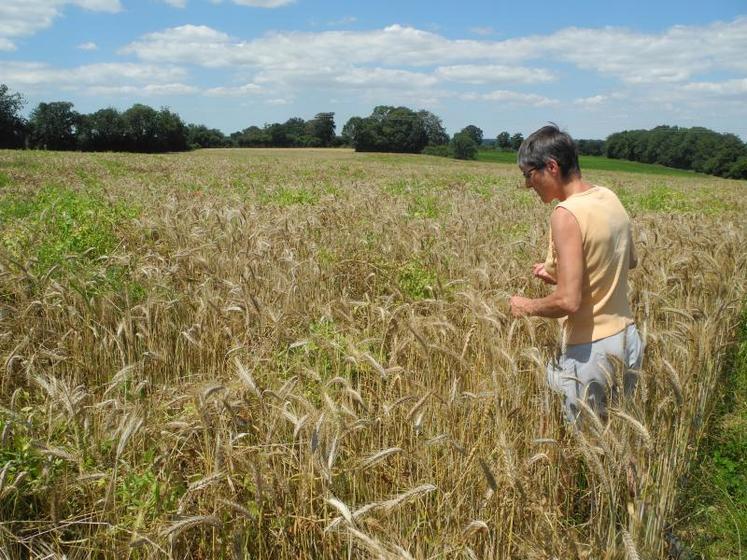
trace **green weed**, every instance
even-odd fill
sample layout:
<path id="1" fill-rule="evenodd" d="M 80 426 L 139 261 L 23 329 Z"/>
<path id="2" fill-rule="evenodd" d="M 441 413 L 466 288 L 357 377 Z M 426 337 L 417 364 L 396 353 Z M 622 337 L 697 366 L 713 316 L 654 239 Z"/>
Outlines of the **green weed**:
<path id="1" fill-rule="evenodd" d="M 665 186 L 654 186 L 643 194 L 635 199 L 637 206 L 643 210 L 655 212 L 661 212 L 686 211 L 691 208 L 683 193 L 676 191 Z"/>
<path id="2" fill-rule="evenodd" d="M 31 255 L 34 261 L 33 268 L 37 273 L 44 273 L 55 266 L 62 270 L 73 270 L 113 251 L 119 244 L 118 229 L 123 223 L 137 215 L 137 209 L 121 202 L 113 204 L 97 194 L 67 189 L 61 186 L 49 185 L 31 197 L 12 196 L 0 199 L 0 224 L 4 229 L 3 245 L 14 256 Z"/>
<path id="3" fill-rule="evenodd" d="M 426 218 L 435 219 L 442 213 L 439 197 L 433 194 L 417 193 L 416 195 L 412 196 L 408 204 L 408 215 L 413 218 Z"/>
<path id="4" fill-rule="evenodd" d="M 437 278 L 436 273 L 426 267 L 419 260 L 413 260 L 404 264 L 401 268 L 398 277 L 398 284 L 400 289 L 405 295 L 414 300 L 424 299 L 433 297 L 435 289 L 437 285 Z"/>
<path id="5" fill-rule="evenodd" d="M 164 485 L 151 468 L 141 472 L 131 471 L 119 479 L 116 491 L 117 499 L 124 504 L 128 512 L 133 516 L 138 515 L 140 523 L 152 521 L 163 511 L 170 511 L 175 508 L 179 498 L 186 490 L 183 484 L 167 484 L 168 491 L 164 491 Z M 152 464 L 156 453 L 151 450 L 145 453 L 144 464 Z"/>
<path id="6" fill-rule="evenodd" d="M 314 205 L 319 201 L 319 197 L 318 193 L 312 191 L 304 188 L 299 188 L 279 187 L 273 191 L 267 192 L 260 195 L 260 200 L 264 203 L 284 207 L 296 205 Z"/>
<path id="7" fill-rule="evenodd" d="M 10 417 L 0 409 L 0 431 L 4 436 L 3 444 L 0 448 L 0 465 L 6 468 L 3 484 L 4 494 L 0 502 L 0 510 L 10 509 L 15 517 L 23 517 L 41 514 L 40 509 L 45 502 L 44 494 L 54 483 L 65 467 L 64 460 L 57 458 L 45 457 L 38 449 L 29 433 L 29 426 L 33 425 L 33 407 L 26 407 L 21 410 L 28 415 L 24 423 Z"/>

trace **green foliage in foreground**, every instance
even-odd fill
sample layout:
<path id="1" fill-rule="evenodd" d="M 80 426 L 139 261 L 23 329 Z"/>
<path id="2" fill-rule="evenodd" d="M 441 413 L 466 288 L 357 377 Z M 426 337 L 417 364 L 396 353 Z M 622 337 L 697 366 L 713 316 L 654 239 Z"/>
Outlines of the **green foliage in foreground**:
<path id="1" fill-rule="evenodd" d="M 120 242 L 116 231 L 123 222 L 136 216 L 138 210 L 121 202 L 111 203 L 100 194 L 93 192 L 81 192 L 55 185 L 48 185 L 32 196 L 22 195 L 11 195 L 0 197 L 0 228 L 2 232 L 2 243 L 11 255 L 33 255 L 31 270 L 36 274 L 46 274 L 52 269 L 71 272 L 85 268 L 99 258 L 112 252 Z"/>
<path id="2" fill-rule="evenodd" d="M 698 175 L 692 172 L 656 165 L 622 160 L 610 159 L 605 157 L 595 156 L 580 156 L 579 160 L 582 170 L 610 171 L 617 172 L 640 173 L 659 175 L 666 175 L 678 177 L 692 177 Z M 477 155 L 477 161 L 511 164 L 516 164 L 516 154 L 513 152 L 504 152 L 492 150 L 480 150 Z"/>
<path id="3" fill-rule="evenodd" d="M 675 532 L 686 536 L 692 547 L 706 558 L 732 559 L 743 558 L 742 554 L 747 548 L 747 302 L 745 302 L 737 345 L 732 363 L 724 377 L 723 399 L 714 419 L 699 460 L 692 462 L 695 467 L 691 474 L 692 486 L 685 494 L 688 498 L 682 509 L 692 515 L 681 531 L 675 526 Z"/>

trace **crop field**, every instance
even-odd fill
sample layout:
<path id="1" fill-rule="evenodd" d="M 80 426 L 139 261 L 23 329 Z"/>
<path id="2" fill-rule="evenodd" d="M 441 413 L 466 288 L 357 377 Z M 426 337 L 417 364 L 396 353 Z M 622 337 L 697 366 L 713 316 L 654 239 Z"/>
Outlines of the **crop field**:
<path id="1" fill-rule="evenodd" d="M 679 513 L 704 431 L 715 409 L 745 301 L 747 282 L 747 184 L 709 177 L 589 169 L 586 179 L 615 189 L 632 216 L 640 264 L 631 277 L 633 307 L 647 350 L 635 396 L 613 408 L 607 425 L 585 411 L 579 431 L 563 423 L 559 398 L 545 386 L 545 364 L 558 348 L 555 321 L 511 318 L 506 299 L 513 293 L 540 296 L 547 288 L 530 278 L 531 265 L 545 256 L 549 207 L 541 205 L 514 165 L 334 150 L 211 150 L 169 155 L 0 152 L 0 558 L 330 558 L 440 558 L 603 559 L 666 558 L 674 535 L 683 536 Z"/>

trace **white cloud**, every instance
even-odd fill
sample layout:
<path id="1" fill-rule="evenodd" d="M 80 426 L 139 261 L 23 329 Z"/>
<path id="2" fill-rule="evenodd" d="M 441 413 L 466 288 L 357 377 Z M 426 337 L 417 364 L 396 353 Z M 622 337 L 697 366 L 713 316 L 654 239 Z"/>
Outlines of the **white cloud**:
<path id="1" fill-rule="evenodd" d="M 379 66 L 442 66 L 441 77 L 473 83 L 484 83 L 503 80 L 489 80 L 480 72 L 479 63 L 494 70 L 496 75 L 506 74 L 506 80 L 527 83 L 548 81 L 554 77 L 553 72 L 519 67 L 516 63 L 539 59 L 546 65 L 552 61 L 569 62 L 583 69 L 614 77 L 631 84 L 682 82 L 699 73 L 716 70 L 747 71 L 747 16 L 728 22 L 719 22 L 703 26 L 676 26 L 658 34 L 644 34 L 620 28 L 566 28 L 548 35 L 517 38 L 502 41 L 450 39 L 436 33 L 402 25 L 393 25 L 380 29 L 361 31 L 280 32 L 242 41 L 205 26 L 181 26 L 146 35 L 124 48 L 122 52 L 150 61 L 191 63 L 215 67 L 255 67 L 267 72 L 292 68 Z"/>
<path id="2" fill-rule="evenodd" d="M 536 55 L 546 54 L 573 63 L 579 67 L 615 77 L 631 84 L 671 82 L 681 82 L 698 73 L 721 69 L 735 71 L 747 71 L 747 17 L 740 17 L 730 22 L 718 22 L 701 26 L 674 26 L 660 34 L 645 34 L 618 28 L 601 28 L 593 29 L 569 28 L 545 37 L 531 37 L 507 42 L 527 50 L 533 44 Z"/>
<path id="3" fill-rule="evenodd" d="M 599 94 L 599 95 L 592 96 L 580 98 L 574 100 L 574 104 L 583 106 L 588 107 L 595 107 L 600 105 L 606 102 L 610 98 L 606 95 Z"/>
<path id="4" fill-rule="evenodd" d="M 362 31 L 289 32 L 273 33 L 248 41 L 233 40 L 226 34 L 205 26 L 185 25 L 146 35 L 122 49 L 122 54 L 134 54 L 143 60 L 158 61 L 193 61 L 197 64 L 216 66 L 250 65 L 268 67 L 295 65 L 329 65 L 333 60 L 342 65 L 374 64 L 424 66 L 468 59 L 517 59 L 520 53 L 496 51 L 490 47 L 498 43 L 467 40 L 450 40 L 434 33 L 399 25 L 393 25 L 380 30 Z"/>
<path id="5" fill-rule="evenodd" d="M 91 95 L 112 96 L 152 96 L 175 95 L 185 95 L 197 93 L 198 89 L 189 85 L 178 83 L 170 83 L 168 84 L 150 84 L 139 86 L 93 86 L 85 89 L 84 93 Z"/>
<path id="6" fill-rule="evenodd" d="M 167 4 L 173 6 L 171 7 L 181 8 L 185 8 L 188 1 L 184 0 L 162 0 Z"/>
<path id="7" fill-rule="evenodd" d="M 714 96 L 747 96 L 747 78 L 736 79 L 719 82 L 697 82 L 689 83 L 683 86 L 683 90 L 690 92 L 701 93 Z"/>
<path id="8" fill-rule="evenodd" d="M 63 87 L 75 89 L 83 89 L 89 87 L 119 87 L 129 85 L 132 81 L 147 84 L 167 84 L 184 78 L 186 74 L 184 69 L 172 66 L 159 66 L 147 64 L 127 63 L 101 63 L 68 68 L 57 68 L 41 63 L 0 61 L 0 74 L 5 82 L 17 88 L 25 88 Z"/>
<path id="9" fill-rule="evenodd" d="M 381 68 L 353 68 L 343 74 L 334 78 L 335 83 L 356 87 L 375 88 L 395 88 L 399 87 L 410 88 L 431 87 L 437 83 L 437 78 L 429 74 L 400 70 Z"/>
<path id="10" fill-rule="evenodd" d="M 481 84 L 507 82 L 524 83 L 528 84 L 552 81 L 556 79 L 555 73 L 545 69 L 498 65 L 456 65 L 452 66 L 442 66 L 435 69 L 435 75 L 439 78 L 450 81 L 474 84 Z"/>
<path id="11" fill-rule="evenodd" d="M 97 50 L 98 46 L 93 42 L 87 42 L 80 44 L 76 47 L 81 50 L 90 51 Z"/>
<path id="12" fill-rule="evenodd" d="M 256 94 L 262 91 L 262 87 L 252 83 L 248 83 L 244 85 L 236 87 L 218 87 L 209 89 L 205 91 L 205 94 L 211 96 L 219 96 L 236 97 Z"/>
<path id="13" fill-rule="evenodd" d="M 216 67 L 225 66 L 230 63 L 232 51 L 236 50 L 236 44 L 231 42 L 230 36 L 206 26 L 185 25 L 145 35 L 140 41 L 134 42 L 120 50 L 120 54 L 135 54 L 139 59 L 152 61 L 189 63 L 209 67 Z"/>
<path id="14" fill-rule="evenodd" d="M 14 43 L 7 39 L 2 37 L 0 37 L 0 51 L 12 51 L 16 50 L 16 45 L 15 47 Z"/>
<path id="15" fill-rule="evenodd" d="M 538 107 L 557 105 L 559 101 L 535 94 L 528 94 L 514 91 L 500 90 L 496 90 L 486 93 L 468 93 L 460 95 L 460 98 L 467 101 L 500 101 L 498 102 L 520 105 L 526 105 Z"/>
<path id="16" fill-rule="evenodd" d="M 114 13 L 119 12 L 122 8 L 121 4 L 119 0 L 58 0 L 56 3 L 61 5 L 66 3 L 70 3 L 79 6 L 79 7 L 93 11 L 102 11 Z"/>
<path id="17" fill-rule="evenodd" d="M 115 13 L 123 8 L 118 0 L 1 0 L 0 5 L 0 50 L 13 50 L 14 45 L 13 40 L 21 37 L 28 36 L 51 26 L 55 19 L 59 17 L 67 5 L 73 5 L 88 10 Z"/>

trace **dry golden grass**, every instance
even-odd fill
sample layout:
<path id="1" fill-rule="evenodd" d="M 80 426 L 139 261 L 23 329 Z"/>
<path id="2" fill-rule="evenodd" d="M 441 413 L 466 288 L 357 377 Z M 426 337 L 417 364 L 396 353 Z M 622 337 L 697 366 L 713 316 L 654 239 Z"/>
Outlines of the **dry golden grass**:
<path id="1" fill-rule="evenodd" d="M 545 288 L 529 278 L 530 266 L 545 251 L 549 208 L 518 187 L 521 175 L 512 167 L 411 156 L 362 155 L 340 150 L 229 150 L 158 156 L 0 152 L 2 243 L 0 250 L 0 427 L 0 557 L 137 558 L 665 558 L 664 526 L 671 524 L 681 482 L 696 448 L 744 295 L 747 276 L 744 185 L 724 180 L 596 173 L 587 178 L 618 190 L 634 217 L 641 264 L 631 278 L 635 314 L 648 346 L 636 397 L 613 411 L 607 426 L 589 414 L 577 433 L 563 424 L 558 398 L 545 387 L 544 368 L 558 337 L 553 321 L 510 319 L 505 299 L 514 291 L 539 296 Z"/>

